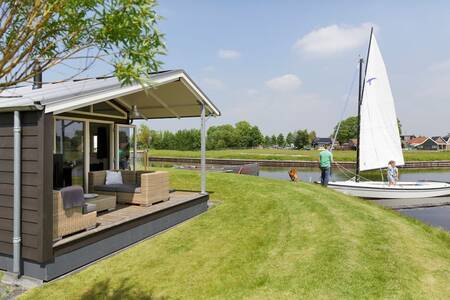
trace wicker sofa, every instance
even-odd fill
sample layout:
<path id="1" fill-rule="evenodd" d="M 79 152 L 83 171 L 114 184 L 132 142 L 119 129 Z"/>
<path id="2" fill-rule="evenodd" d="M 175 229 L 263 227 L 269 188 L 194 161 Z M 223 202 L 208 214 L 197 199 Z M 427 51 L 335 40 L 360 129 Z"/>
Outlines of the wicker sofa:
<path id="1" fill-rule="evenodd" d="M 87 213 L 83 213 L 83 207 L 75 207 L 68 209 L 64 209 L 63 198 L 62 200 L 61 192 L 57 191 L 53 191 L 53 240 L 58 240 L 67 235 L 84 230 L 95 228 L 97 219 L 97 215 L 96 211 L 89 212 Z"/>
<path id="2" fill-rule="evenodd" d="M 118 203 L 137 204 L 143 206 L 148 206 L 158 202 L 169 200 L 169 177 L 168 172 L 160 171 L 153 172 L 121 170 L 123 184 L 105 185 L 106 177 L 106 171 L 99 171 L 89 172 L 89 192 L 94 193 L 111 195 L 115 195 Z"/>

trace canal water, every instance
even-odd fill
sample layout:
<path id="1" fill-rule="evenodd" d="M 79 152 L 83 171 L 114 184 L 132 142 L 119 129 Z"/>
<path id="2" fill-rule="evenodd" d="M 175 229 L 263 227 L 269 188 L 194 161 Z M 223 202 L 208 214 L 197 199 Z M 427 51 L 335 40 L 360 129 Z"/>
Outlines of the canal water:
<path id="1" fill-rule="evenodd" d="M 450 182 L 450 170 L 446 170 L 431 169 L 429 170 L 400 170 L 400 181 L 413 181 L 424 180 L 443 181 Z M 288 172 L 291 168 L 260 167 L 260 176 L 272 178 L 289 180 Z M 320 180 L 320 170 L 317 168 L 296 168 L 301 181 L 312 182 Z M 332 180 L 337 181 L 347 180 L 353 176 L 352 172 L 334 169 L 332 173 Z M 377 181 L 382 179 L 382 174 L 378 171 L 373 171 L 371 172 L 363 173 L 362 176 L 368 179 Z"/>
<path id="2" fill-rule="evenodd" d="M 398 210 L 401 213 L 420 220 L 430 225 L 441 228 L 450 232 L 450 206 L 439 206 L 437 207 L 402 209 Z M 400 170 L 400 181 L 413 181 L 426 180 L 450 182 L 450 169 L 427 169 L 423 170 Z M 285 180 L 289 180 L 288 171 L 291 169 L 287 167 L 260 167 L 260 176 L 274 179 Z M 301 181 L 312 182 L 320 180 L 320 172 L 318 168 L 297 168 L 298 174 Z M 332 180 L 346 180 L 353 176 L 347 171 L 338 169 L 334 169 L 332 173 Z M 372 180 L 381 180 L 382 176 L 380 172 L 374 171 L 362 173 L 362 177 Z M 172 167 L 174 163 L 154 163 L 153 166 L 162 167 Z M 213 166 L 216 168 L 221 168 L 224 166 Z"/>

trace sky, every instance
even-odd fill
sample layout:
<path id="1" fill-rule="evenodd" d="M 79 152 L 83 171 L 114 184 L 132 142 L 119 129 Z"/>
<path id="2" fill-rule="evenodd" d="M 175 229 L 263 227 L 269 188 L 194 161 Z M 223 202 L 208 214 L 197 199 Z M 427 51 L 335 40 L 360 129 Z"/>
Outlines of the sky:
<path id="1" fill-rule="evenodd" d="M 450 132 L 450 1 L 269 1 L 251 0 L 245 1 L 165 0 L 160 2 L 157 10 L 164 19 L 158 27 L 166 34 L 167 55 L 160 58 L 164 63 L 163 69 L 184 69 L 219 108 L 223 116 L 208 119 L 208 126 L 231 123 L 246 120 L 259 127 L 264 134 L 277 134 L 302 129 L 315 130 L 319 136 L 329 136 L 333 128 L 342 116 L 349 116 L 356 113 L 356 84 L 351 92 L 348 110 L 343 111 L 352 81 L 356 73 L 359 55 L 366 56 L 370 27 L 374 27 L 377 40 L 386 64 L 396 105 L 397 114 L 403 126 L 403 132 L 409 134 L 444 135 Z M 200 128 L 200 119 L 149 121 L 150 127 L 159 130 L 163 129 Z"/>

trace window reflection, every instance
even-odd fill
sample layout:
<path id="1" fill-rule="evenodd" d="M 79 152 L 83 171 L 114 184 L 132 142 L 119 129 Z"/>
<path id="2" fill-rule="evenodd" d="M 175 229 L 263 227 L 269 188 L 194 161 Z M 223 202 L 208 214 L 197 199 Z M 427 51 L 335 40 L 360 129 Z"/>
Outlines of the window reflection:
<path id="1" fill-rule="evenodd" d="M 54 167 L 54 188 L 56 189 L 73 185 L 84 185 L 84 123 L 79 121 L 57 119 L 55 122 L 55 140 Z"/>
<path id="2" fill-rule="evenodd" d="M 119 169 L 128 170 L 134 170 L 134 128 L 128 127 L 119 127 L 118 134 L 118 149 L 119 165 Z"/>

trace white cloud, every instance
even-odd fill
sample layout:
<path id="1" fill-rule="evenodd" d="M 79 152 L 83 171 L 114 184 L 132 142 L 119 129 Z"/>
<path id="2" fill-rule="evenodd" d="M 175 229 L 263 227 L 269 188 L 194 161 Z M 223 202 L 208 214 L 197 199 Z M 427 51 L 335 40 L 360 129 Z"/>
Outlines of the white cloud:
<path id="1" fill-rule="evenodd" d="M 214 89 L 223 89 L 225 86 L 224 82 L 219 79 L 207 77 L 202 79 L 203 83 L 206 87 L 208 87 Z"/>
<path id="2" fill-rule="evenodd" d="M 218 54 L 219 58 L 229 60 L 234 60 L 240 58 L 241 55 L 239 51 L 228 49 L 220 49 L 218 52 Z"/>
<path id="3" fill-rule="evenodd" d="M 266 86 L 273 90 L 278 91 L 292 91 L 300 87 L 302 83 L 302 82 L 296 75 L 292 74 L 286 74 L 279 77 L 274 78 L 267 81 L 266 82 Z"/>
<path id="4" fill-rule="evenodd" d="M 309 54 L 321 56 L 327 56 L 347 51 L 359 47 L 368 42 L 370 30 L 373 25 L 375 29 L 377 29 L 377 27 L 370 23 L 364 23 L 358 26 L 344 26 L 335 24 L 317 29 L 310 32 L 298 40 L 296 42 L 293 47 L 295 51 L 301 54 Z"/>

